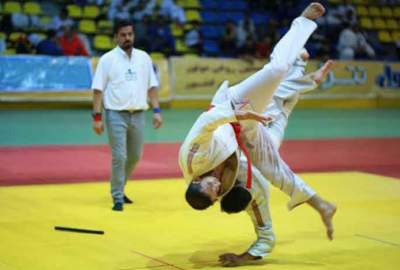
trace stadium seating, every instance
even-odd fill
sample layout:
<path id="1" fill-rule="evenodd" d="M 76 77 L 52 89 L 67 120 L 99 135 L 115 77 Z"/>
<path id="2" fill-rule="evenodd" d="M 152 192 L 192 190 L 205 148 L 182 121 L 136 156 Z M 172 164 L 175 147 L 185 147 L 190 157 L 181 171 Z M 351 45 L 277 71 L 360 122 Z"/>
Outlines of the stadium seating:
<path id="1" fill-rule="evenodd" d="M 184 34 L 193 28 L 192 21 L 201 21 L 200 30 L 204 39 L 204 51 L 206 55 L 212 56 L 220 54 L 218 43 L 224 30 L 224 24 L 228 21 L 232 21 L 236 24 L 249 13 L 256 27 L 256 32 L 262 35 L 270 19 L 277 19 L 275 10 L 262 11 L 262 9 L 250 10 L 249 0 L 176 0 L 175 2 L 184 8 L 187 21 L 183 26 L 171 24 L 170 28 L 176 41 L 176 50 L 181 53 L 192 53 L 183 42 Z M 112 30 L 113 22 L 105 19 L 111 0 L 105 0 L 101 5 L 86 5 L 70 4 L 79 2 L 61 0 L 51 1 L 60 8 L 66 5 L 70 16 L 77 24 L 79 32 L 85 33 L 95 50 L 102 51 L 115 47 L 112 40 Z M 385 44 L 393 45 L 399 38 L 399 30 L 400 6 L 396 4 L 379 5 L 377 1 L 371 0 L 352 0 L 351 3 L 355 6 L 358 20 L 361 27 L 372 37 Z M 0 14 L 8 14 L 16 12 L 28 15 L 37 15 L 40 19 L 40 24 L 44 29 L 23 29 L 26 34 L 45 30 L 44 26 L 50 25 L 54 11 L 50 12 L 44 8 L 43 0 L 8 0 L 0 2 Z M 12 48 L 16 40 L 21 33 L 15 31 L 6 38 L 8 48 Z M 343 0 L 328 0 L 329 4 L 336 5 L 347 3 Z M 163 0 L 157 0 L 157 4 L 159 7 Z M 297 2 L 307 2 L 303 0 Z"/>
<path id="2" fill-rule="evenodd" d="M 393 12 L 391 8 L 389 7 L 382 7 L 382 16 L 388 18 L 393 17 Z"/>
<path id="3" fill-rule="evenodd" d="M 91 34 L 96 32 L 96 26 L 94 21 L 93 20 L 89 20 L 86 19 L 82 20 L 81 20 L 79 24 L 79 31 L 83 33 L 86 33 Z"/>
<path id="4" fill-rule="evenodd" d="M 100 31 L 104 33 L 112 33 L 113 23 L 112 21 L 104 20 L 99 20 L 97 23 L 97 27 L 98 31 Z"/>
<path id="5" fill-rule="evenodd" d="M 360 24 L 362 28 L 368 29 L 372 29 L 373 28 L 373 24 L 372 20 L 368 17 L 362 17 L 360 20 Z"/>
<path id="6" fill-rule="evenodd" d="M 379 31 L 378 34 L 378 38 L 380 42 L 386 43 L 391 42 L 393 41 L 391 36 L 389 32 L 387 31 Z"/>
<path id="7" fill-rule="evenodd" d="M 22 8 L 19 2 L 12 1 L 8 1 L 4 3 L 4 8 L 3 12 L 8 14 L 16 12 L 21 12 L 22 10 Z"/>
<path id="8" fill-rule="evenodd" d="M 360 16 L 367 16 L 369 15 L 368 10 L 365 6 L 357 6 L 356 9 L 357 14 Z"/>
<path id="9" fill-rule="evenodd" d="M 40 6 L 39 3 L 35 2 L 25 2 L 23 6 L 23 12 L 26 14 L 34 15 L 38 15 L 42 14 L 42 11 Z"/>
<path id="10" fill-rule="evenodd" d="M 382 11 L 378 8 L 380 7 L 372 6 L 370 7 L 369 8 L 369 14 L 370 16 L 379 17 L 382 15 L 381 12 Z"/>
<path id="11" fill-rule="evenodd" d="M 110 37 L 106 35 L 96 35 L 94 38 L 94 48 L 101 51 L 109 50 L 113 48 L 114 46 L 114 45 Z"/>
<path id="12" fill-rule="evenodd" d="M 83 15 L 81 15 L 85 18 L 95 19 L 100 13 L 100 9 L 96 6 L 85 6 L 83 9 Z"/>
<path id="13" fill-rule="evenodd" d="M 75 5 L 68 5 L 67 8 L 69 16 L 73 18 L 81 18 L 82 16 L 82 10 L 79 6 Z"/>
<path id="14" fill-rule="evenodd" d="M 9 34 L 8 39 L 9 40 L 14 43 L 15 43 L 22 34 L 25 34 L 22 32 L 11 32 L 13 33 Z"/>
<path id="15" fill-rule="evenodd" d="M 374 18 L 373 21 L 373 28 L 376 29 L 386 29 L 387 27 L 385 20 L 381 18 Z"/>
<path id="16" fill-rule="evenodd" d="M 196 10 L 186 10 L 185 14 L 188 21 L 202 21 L 202 19 L 199 12 Z"/>
<path id="17" fill-rule="evenodd" d="M 394 30 L 399 29 L 399 26 L 396 20 L 394 19 L 388 19 L 387 21 L 386 19 L 386 24 L 388 29 L 390 29 Z"/>

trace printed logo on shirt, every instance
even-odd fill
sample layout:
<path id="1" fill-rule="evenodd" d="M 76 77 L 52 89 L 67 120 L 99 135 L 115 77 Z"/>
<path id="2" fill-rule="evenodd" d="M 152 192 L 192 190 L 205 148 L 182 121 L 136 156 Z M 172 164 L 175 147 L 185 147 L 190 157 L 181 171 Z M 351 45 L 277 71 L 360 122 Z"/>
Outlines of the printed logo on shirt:
<path id="1" fill-rule="evenodd" d="M 136 81 L 137 79 L 137 73 L 135 71 L 131 71 L 133 70 L 129 68 L 126 72 L 125 75 L 126 82 L 127 81 Z"/>

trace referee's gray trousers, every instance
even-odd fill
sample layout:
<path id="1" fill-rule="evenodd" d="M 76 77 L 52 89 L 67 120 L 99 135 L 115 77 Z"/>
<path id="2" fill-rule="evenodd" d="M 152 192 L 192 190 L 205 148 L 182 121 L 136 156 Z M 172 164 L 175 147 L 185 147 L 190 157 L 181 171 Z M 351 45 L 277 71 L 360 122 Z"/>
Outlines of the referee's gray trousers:
<path id="1" fill-rule="evenodd" d="M 111 189 L 111 193 L 114 203 L 119 202 L 123 203 L 124 189 L 126 182 L 139 160 L 142 154 L 144 138 L 145 115 L 144 111 L 136 111 L 132 112 L 126 111 L 120 111 L 106 110 L 106 124 L 108 135 L 109 143 L 111 147 L 112 155 L 112 160 Z"/>

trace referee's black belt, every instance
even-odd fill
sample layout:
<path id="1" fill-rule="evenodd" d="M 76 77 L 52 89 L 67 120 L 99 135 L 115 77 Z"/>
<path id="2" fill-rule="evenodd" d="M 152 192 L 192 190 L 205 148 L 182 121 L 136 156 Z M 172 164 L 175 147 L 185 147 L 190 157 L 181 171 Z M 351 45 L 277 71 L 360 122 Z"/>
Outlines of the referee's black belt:
<path id="1" fill-rule="evenodd" d="M 137 113 L 143 112 L 145 110 L 141 109 L 143 110 L 121 110 L 118 112 L 123 112 L 132 114 Z"/>

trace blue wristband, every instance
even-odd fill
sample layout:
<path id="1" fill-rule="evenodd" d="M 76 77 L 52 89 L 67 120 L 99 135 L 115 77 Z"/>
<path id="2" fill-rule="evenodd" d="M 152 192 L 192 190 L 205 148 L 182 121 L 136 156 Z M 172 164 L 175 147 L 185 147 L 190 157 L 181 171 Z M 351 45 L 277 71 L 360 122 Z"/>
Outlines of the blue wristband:
<path id="1" fill-rule="evenodd" d="M 153 108 L 153 113 L 161 113 L 161 109 L 159 108 Z"/>

